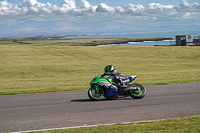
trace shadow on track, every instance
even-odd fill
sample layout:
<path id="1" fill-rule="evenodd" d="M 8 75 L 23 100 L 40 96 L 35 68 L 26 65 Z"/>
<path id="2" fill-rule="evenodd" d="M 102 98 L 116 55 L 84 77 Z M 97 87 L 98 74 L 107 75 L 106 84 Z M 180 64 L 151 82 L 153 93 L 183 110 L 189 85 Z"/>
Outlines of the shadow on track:
<path id="1" fill-rule="evenodd" d="M 134 100 L 131 98 L 120 97 L 111 99 L 106 99 L 99 101 L 93 101 L 90 99 L 75 99 L 69 101 L 71 102 L 95 102 L 108 101 L 121 100 Z"/>
<path id="2" fill-rule="evenodd" d="M 88 99 L 72 99 L 74 100 L 70 100 L 70 102 L 94 102 L 92 100 Z"/>

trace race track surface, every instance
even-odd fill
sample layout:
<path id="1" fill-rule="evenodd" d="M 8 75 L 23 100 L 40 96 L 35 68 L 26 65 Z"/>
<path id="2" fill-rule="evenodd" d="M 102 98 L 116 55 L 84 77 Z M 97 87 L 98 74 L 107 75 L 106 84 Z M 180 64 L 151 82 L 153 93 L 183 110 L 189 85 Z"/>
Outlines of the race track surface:
<path id="1" fill-rule="evenodd" d="M 81 91 L 59 92 L 54 93 L 32 94 L 14 95 L 0 96 L 0 133 L 43 129 L 56 128 L 89 125 L 130 122 L 152 120 L 164 119 L 171 118 L 178 118 L 187 117 L 195 115 L 200 115 L 200 82 L 196 82 L 194 83 L 173 84 L 167 85 L 145 86 L 147 90 L 147 94 L 143 99 L 121 98 L 114 100 L 107 100 L 95 102 L 90 100 L 87 95 L 87 91 Z"/>

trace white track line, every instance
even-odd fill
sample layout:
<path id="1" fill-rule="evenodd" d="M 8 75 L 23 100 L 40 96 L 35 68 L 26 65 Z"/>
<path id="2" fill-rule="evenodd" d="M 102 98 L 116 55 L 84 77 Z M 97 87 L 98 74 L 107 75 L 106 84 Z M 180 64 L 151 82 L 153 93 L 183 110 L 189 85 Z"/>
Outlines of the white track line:
<path id="1" fill-rule="evenodd" d="M 33 132 L 44 131 L 57 130 L 70 129 L 79 128 L 90 127 L 105 126 L 110 126 L 118 124 L 129 124 L 133 123 L 146 122 L 156 121 L 167 120 L 165 119 L 161 119 L 157 120 L 153 120 L 143 121 L 129 122 L 115 123 L 104 124 L 92 125 L 88 125 L 84 124 L 83 126 L 78 126 L 68 127 L 54 128 L 44 129 L 32 130 L 24 131 L 10 132 L 13 133 L 24 133 Z"/>

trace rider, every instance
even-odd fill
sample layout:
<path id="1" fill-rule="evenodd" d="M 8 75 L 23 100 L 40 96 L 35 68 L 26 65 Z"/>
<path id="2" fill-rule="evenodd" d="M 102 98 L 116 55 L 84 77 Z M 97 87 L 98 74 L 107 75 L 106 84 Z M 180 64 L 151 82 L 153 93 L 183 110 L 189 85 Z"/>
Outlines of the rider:
<path id="1" fill-rule="evenodd" d="M 112 65 L 107 65 L 104 69 L 105 73 L 102 75 L 100 76 L 110 75 L 114 76 L 114 78 L 118 81 L 119 81 L 121 87 L 124 88 L 122 87 L 127 87 L 123 81 L 123 80 L 127 79 L 123 74 L 119 72 L 115 69 L 114 69 Z"/>

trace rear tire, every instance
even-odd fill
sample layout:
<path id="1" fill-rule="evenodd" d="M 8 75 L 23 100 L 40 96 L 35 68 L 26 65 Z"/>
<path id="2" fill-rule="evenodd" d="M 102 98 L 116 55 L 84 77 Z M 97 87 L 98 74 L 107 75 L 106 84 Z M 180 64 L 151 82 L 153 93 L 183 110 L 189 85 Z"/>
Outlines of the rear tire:
<path id="1" fill-rule="evenodd" d="M 96 101 L 100 101 L 104 99 L 105 97 L 105 93 L 103 89 L 99 87 L 98 88 L 98 93 L 95 87 L 93 87 L 89 89 L 88 92 L 88 96 L 91 100 Z"/>
<path id="2" fill-rule="evenodd" d="M 132 84 L 128 87 L 130 87 L 132 88 L 132 89 L 128 91 L 128 93 L 132 98 L 137 99 L 142 99 L 146 94 L 146 90 L 144 86 L 140 84 L 136 83 Z"/>

